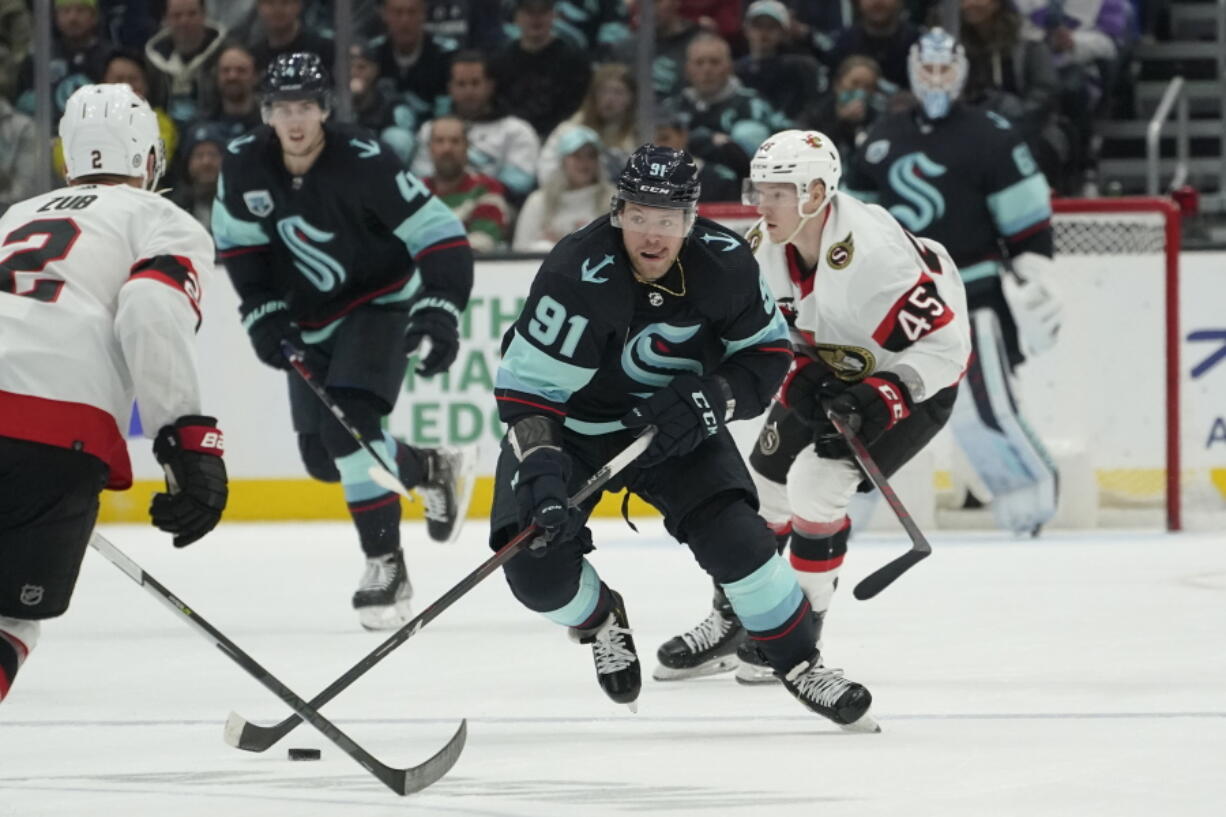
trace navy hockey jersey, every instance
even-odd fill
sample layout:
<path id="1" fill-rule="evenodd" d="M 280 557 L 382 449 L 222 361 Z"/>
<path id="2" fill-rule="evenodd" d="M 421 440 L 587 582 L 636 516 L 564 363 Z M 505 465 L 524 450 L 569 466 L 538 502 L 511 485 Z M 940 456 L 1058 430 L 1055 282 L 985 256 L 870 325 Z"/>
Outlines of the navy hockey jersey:
<path id="1" fill-rule="evenodd" d="M 305 330 L 321 330 L 363 303 L 396 303 L 426 296 L 458 316 L 466 306 L 473 280 L 473 259 L 463 225 L 444 203 L 434 197 L 420 180 L 403 168 L 393 153 L 368 132 L 355 126 L 325 123 L 325 147 L 314 165 L 301 177 L 293 177 L 285 167 L 274 129 L 264 125 L 227 144 L 212 221 L 214 239 L 241 300 L 244 315 L 268 301 L 285 301 L 291 317 Z"/>
<path id="2" fill-rule="evenodd" d="M 508 424 L 529 413 L 550 416 L 582 434 L 606 434 L 623 428 L 619 420 L 641 401 L 669 383 L 676 375 L 718 373 L 730 386 L 735 404 L 734 418 L 754 417 L 765 409 L 792 362 L 787 325 L 762 279 L 745 239 L 715 222 L 699 217 L 671 271 L 653 285 L 636 279 L 619 230 L 604 216 L 563 239 L 542 263 L 519 318 L 503 338 L 503 359 L 494 384 L 502 420 Z"/>

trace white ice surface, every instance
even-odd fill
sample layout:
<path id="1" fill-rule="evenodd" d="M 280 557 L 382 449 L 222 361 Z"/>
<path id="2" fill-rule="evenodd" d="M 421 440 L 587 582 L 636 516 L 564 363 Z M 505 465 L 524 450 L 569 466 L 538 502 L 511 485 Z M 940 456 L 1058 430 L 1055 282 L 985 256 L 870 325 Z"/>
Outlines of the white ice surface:
<path id="1" fill-rule="evenodd" d="M 934 533 L 935 554 L 872 602 L 856 602 L 849 591 L 854 581 L 907 548 L 896 536 L 855 541 L 827 628 L 826 659 L 872 689 L 882 735 L 848 735 L 802 709 L 782 688 L 740 688 L 727 676 L 664 685 L 648 679 L 658 643 L 706 615 L 710 587 L 683 547 L 668 544 L 658 524 L 636 536 L 619 523 L 601 522 L 593 561 L 607 581 L 625 595 L 646 678 L 637 717 L 608 701 L 595 684 L 589 650 L 571 644 L 561 630 L 517 606 L 500 575 L 492 576 L 322 711 L 368 749 L 390 765 L 419 763 L 441 746 L 462 717 L 470 719 L 469 746 L 450 775 L 423 793 L 399 799 L 307 725 L 263 755 L 239 752 L 222 743 L 222 725 L 231 708 L 265 724 L 282 719 L 288 710 L 243 671 L 96 553 L 89 552 L 69 615 L 45 625 L 41 641 L 0 710 L 0 817 L 107 815 L 138 817 L 397 815 L 552 817 L 576 815 L 819 815 L 823 817 L 1055 817 L 1220 817 L 1226 807 L 1226 534 L 1081 533 L 1018 543 L 998 534 Z M 382 640 L 359 630 L 348 601 L 362 567 L 349 525 L 234 525 L 181 552 L 150 528 L 108 527 L 111 540 L 306 699 L 315 694 Z M 419 526 L 403 528 L 420 608 L 485 559 L 482 526 L 473 523 L 454 546 L 428 544 Z M 286 748 L 320 747 L 321 762 L 289 762 Z"/>

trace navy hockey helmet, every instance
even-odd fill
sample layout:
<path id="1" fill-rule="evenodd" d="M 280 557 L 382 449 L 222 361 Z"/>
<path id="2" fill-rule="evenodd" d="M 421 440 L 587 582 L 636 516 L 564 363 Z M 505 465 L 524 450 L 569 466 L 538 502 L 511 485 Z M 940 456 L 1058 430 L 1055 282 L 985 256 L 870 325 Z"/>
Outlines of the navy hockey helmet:
<path id="1" fill-rule="evenodd" d="M 331 97 L 331 78 L 319 55 L 308 52 L 295 52 L 279 55 L 267 68 L 262 85 L 262 105 L 266 110 L 273 102 L 289 100 L 315 100 L 325 112 L 330 109 Z"/>
<path id="2" fill-rule="evenodd" d="M 623 227 L 620 216 L 625 204 L 632 203 L 650 207 L 685 211 L 684 234 L 692 227 L 701 190 L 697 167 L 692 157 L 685 151 L 649 143 L 641 146 L 631 155 L 617 180 L 617 190 L 612 202 L 612 218 L 614 227 Z"/>

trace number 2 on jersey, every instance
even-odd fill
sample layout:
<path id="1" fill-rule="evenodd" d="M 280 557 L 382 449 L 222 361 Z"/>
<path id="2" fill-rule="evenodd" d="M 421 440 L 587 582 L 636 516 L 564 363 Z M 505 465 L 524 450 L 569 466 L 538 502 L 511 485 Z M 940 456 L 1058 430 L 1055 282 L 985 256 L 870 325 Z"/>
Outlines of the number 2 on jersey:
<path id="1" fill-rule="evenodd" d="M 532 319 L 528 325 L 529 334 L 543 346 L 548 347 L 553 345 L 561 333 L 564 325 L 570 326 L 559 349 L 561 356 L 569 358 L 573 356 L 583 332 L 588 323 L 588 319 L 578 315 L 567 317 L 567 311 L 563 305 L 550 296 L 546 295 L 539 300 Z"/>
<path id="2" fill-rule="evenodd" d="M 80 229 L 72 219 L 63 218 L 32 221 L 8 233 L 0 247 L 0 293 L 29 297 L 45 302 L 53 302 L 57 300 L 65 283 L 63 277 L 45 269 L 49 263 L 65 259 L 80 234 Z M 22 275 L 30 276 L 30 280 L 23 282 Z"/>

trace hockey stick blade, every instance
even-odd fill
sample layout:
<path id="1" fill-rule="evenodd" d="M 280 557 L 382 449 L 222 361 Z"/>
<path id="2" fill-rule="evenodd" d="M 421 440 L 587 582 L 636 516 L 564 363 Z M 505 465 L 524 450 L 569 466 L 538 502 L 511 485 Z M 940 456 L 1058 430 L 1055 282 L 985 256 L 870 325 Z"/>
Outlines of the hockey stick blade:
<path id="1" fill-rule="evenodd" d="M 170 610 L 182 618 L 195 631 L 209 641 L 267 689 L 293 709 L 298 717 L 309 722 L 330 741 L 389 788 L 401 796 L 424 789 L 444 776 L 456 762 L 466 743 L 466 721 L 462 721 L 456 732 L 444 747 L 432 757 L 420 765 L 407 768 L 390 767 L 377 759 L 297 695 L 247 653 L 171 592 L 104 537 L 95 531 L 90 541 L 92 547 Z"/>
<path id="2" fill-rule="evenodd" d="M 912 549 L 867 576 L 856 585 L 853 591 L 854 598 L 862 601 L 871 599 L 887 587 L 913 566 L 928 556 L 932 552 Z"/>
<path id="3" fill-rule="evenodd" d="M 826 414 L 849 446 L 855 458 L 870 481 L 879 491 L 907 534 L 912 544 L 912 549 L 866 577 L 855 588 L 852 595 L 859 600 L 866 600 L 874 597 L 912 567 L 931 553 L 931 546 L 892 487 L 863 442 L 852 428 L 848 419 L 832 411 Z"/>
<path id="4" fill-rule="evenodd" d="M 328 686 L 306 705 L 317 710 L 343 691 L 403 643 L 412 637 L 489 575 L 517 554 L 535 537 L 538 528 L 531 526 L 516 536 L 498 551 Z M 222 736 L 229 745 L 244 751 L 264 752 L 303 722 L 297 712 L 272 726 L 263 726 L 249 721 L 236 712 L 230 712 Z M 586 481 L 569 500 L 570 506 L 578 506 L 597 491 L 614 476 L 623 470 L 647 448 L 655 434 L 655 427 L 650 427 Z"/>

